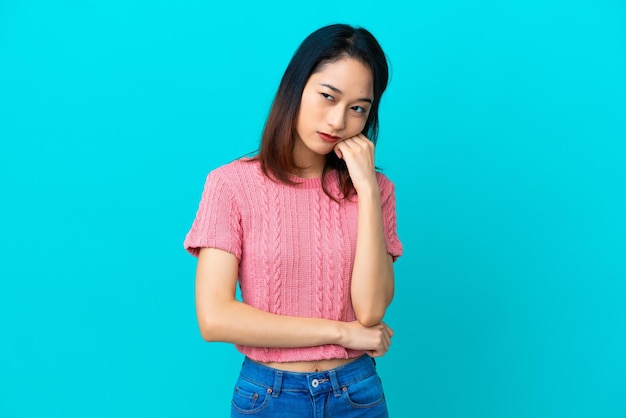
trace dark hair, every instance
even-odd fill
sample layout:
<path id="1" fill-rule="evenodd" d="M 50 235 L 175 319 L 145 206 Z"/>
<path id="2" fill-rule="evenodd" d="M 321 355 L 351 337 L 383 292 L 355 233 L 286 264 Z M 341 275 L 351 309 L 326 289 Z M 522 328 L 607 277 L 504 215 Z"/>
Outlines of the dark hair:
<path id="1" fill-rule="evenodd" d="M 309 77 L 327 63 L 334 62 L 346 57 L 358 60 L 371 69 L 373 77 L 373 85 L 374 99 L 362 133 L 376 144 L 378 130 L 378 109 L 381 97 L 388 83 L 388 66 L 384 52 L 372 34 L 365 29 L 342 24 L 335 24 L 318 29 L 307 37 L 295 52 L 282 78 L 263 131 L 260 151 L 256 157 L 260 162 L 263 173 L 274 180 L 289 184 L 295 184 L 288 176 L 297 169 L 292 154 L 296 135 L 295 128 L 303 91 Z M 322 177 L 322 185 L 326 194 L 333 198 L 328 191 L 324 179 L 328 172 L 334 169 L 338 172 L 339 186 L 345 198 L 355 192 L 345 162 L 332 152 L 327 155 Z"/>

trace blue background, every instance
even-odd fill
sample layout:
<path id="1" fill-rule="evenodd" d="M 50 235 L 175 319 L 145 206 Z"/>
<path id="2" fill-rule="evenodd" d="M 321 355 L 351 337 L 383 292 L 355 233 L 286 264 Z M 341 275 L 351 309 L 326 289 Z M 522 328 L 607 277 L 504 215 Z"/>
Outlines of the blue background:
<path id="1" fill-rule="evenodd" d="M 67 1 L 1 0 L 0 17 L 0 417 L 227 417 L 231 390 L 242 358 L 231 345 L 203 343 L 195 323 L 194 290 L 195 259 L 184 252 L 181 244 L 194 216 L 207 172 L 255 149 L 276 87 L 290 57 L 304 37 L 321 26 L 338 21 L 368 27 L 378 38 L 392 62 L 391 85 L 383 99 L 377 163 L 397 185 L 398 223 L 406 254 L 397 262 L 397 295 L 386 319 L 396 331 L 393 348 L 379 363 L 391 414 L 396 417 L 626 417 L 626 168 L 626 7 L 624 1 L 533 1 L 343 2 L 235 2 L 221 6 L 205 1 Z"/>

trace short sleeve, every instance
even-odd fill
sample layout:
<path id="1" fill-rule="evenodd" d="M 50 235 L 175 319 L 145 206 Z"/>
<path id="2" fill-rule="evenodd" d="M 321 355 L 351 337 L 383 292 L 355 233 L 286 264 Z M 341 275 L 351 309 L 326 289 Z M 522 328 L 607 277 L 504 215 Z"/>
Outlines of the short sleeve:
<path id="1" fill-rule="evenodd" d="M 232 253 L 240 260 L 242 252 L 242 239 L 241 218 L 234 192 L 226 180 L 220 173 L 213 171 L 207 177 L 199 207 L 191 227 L 184 240 L 184 247 L 188 252 L 197 257 L 201 248 L 216 248 Z"/>
<path id="2" fill-rule="evenodd" d="M 385 176 L 379 173 L 379 184 L 381 191 L 382 212 L 383 218 L 383 225 L 387 249 L 388 253 L 392 256 L 394 261 L 403 254 L 403 248 L 397 233 L 396 210 L 395 188 L 393 183 Z"/>

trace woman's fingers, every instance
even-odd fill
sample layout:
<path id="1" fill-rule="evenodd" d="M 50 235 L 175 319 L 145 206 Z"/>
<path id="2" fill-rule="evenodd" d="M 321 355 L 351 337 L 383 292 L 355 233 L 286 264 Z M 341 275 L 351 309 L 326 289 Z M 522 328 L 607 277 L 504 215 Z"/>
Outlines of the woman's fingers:
<path id="1" fill-rule="evenodd" d="M 353 333 L 347 346 L 349 348 L 364 350 L 371 356 L 376 357 L 384 355 L 388 350 L 391 344 L 391 339 L 393 332 L 387 325 L 383 323 L 370 327 L 363 327 L 357 320 L 349 324 L 349 328 L 353 330 Z"/>
<path id="2" fill-rule="evenodd" d="M 368 138 L 363 135 L 359 135 L 341 141 L 336 145 L 334 149 L 338 157 L 344 160 L 347 166 L 348 171 L 354 185 L 358 194 L 360 187 L 373 187 L 377 186 L 376 182 L 374 158 L 374 144 Z"/>
<path id="3" fill-rule="evenodd" d="M 384 355 L 388 351 L 391 344 L 391 337 L 390 328 L 384 324 L 381 324 L 377 326 L 380 336 L 379 334 L 380 341 L 379 346 L 376 351 L 380 355 Z"/>

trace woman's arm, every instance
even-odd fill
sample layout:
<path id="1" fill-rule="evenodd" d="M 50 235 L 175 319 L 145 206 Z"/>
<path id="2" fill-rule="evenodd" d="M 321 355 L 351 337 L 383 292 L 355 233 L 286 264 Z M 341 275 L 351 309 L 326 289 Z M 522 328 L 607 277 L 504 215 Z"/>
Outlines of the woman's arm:
<path id="1" fill-rule="evenodd" d="M 351 280 L 351 294 L 353 307 L 358 321 L 365 326 L 370 326 L 381 323 L 387 308 L 391 302 L 394 292 L 394 282 L 393 261 L 391 255 L 387 251 L 383 225 L 381 194 L 376 177 L 374 161 L 374 144 L 362 134 L 340 142 L 335 149 L 336 154 L 345 161 L 358 196 L 358 215 L 357 238 L 355 258 Z"/>
<path id="2" fill-rule="evenodd" d="M 393 331 L 383 323 L 372 327 L 365 327 L 356 321 L 349 323 L 316 318 L 305 318 L 272 314 L 255 308 L 238 301 L 236 297 L 236 287 L 238 271 L 238 260 L 233 254 L 215 248 L 202 248 L 199 253 L 196 277 L 196 304 L 197 316 L 201 334 L 205 340 L 228 342 L 241 345 L 263 347 L 296 347 L 315 346 L 327 344 L 337 344 L 347 348 L 366 351 L 373 356 L 383 356 L 388 349 Z"/>
<path id="3" fill-rule="evenodd" d="M 380 191 L 377 184 L 375 190 L 360 190 L 358 196 L 358 221 L 356 250 L 351 283 L 351 294 L 353 306 L 358 321 L 365 326 L 371 326 L 382 321 L 387 308 L 392 300 L 394 292 L 394 274 L 392 257 L 387 251 L 383 229 Z"/>

